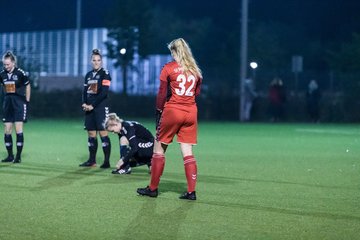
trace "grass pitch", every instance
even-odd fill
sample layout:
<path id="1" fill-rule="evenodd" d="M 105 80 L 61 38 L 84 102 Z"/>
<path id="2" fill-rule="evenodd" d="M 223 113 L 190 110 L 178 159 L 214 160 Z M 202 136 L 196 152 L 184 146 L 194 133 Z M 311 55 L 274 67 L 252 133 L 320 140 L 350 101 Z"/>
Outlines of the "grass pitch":
<path id="1" fill-rule="evenodd" d="M 149 179 L 146 166 L 135 168 L 130 176 L 111 175 L 111 170 L 102 170 L 98 168 L 81 168 L 77 165 L 87 159 L 87 133 L 82 130 L 82 119 L 66 121 L 54 120 L 34 120 L 25 125 L 25 143 L 22 164 L 0 164 L 0 239 L 153 239 L 357 239 L 360 235 L 360 125 L 304 125 L 292 124 L 286 125 L 222 123 L 199 123 L 199 145 L 194 148 L 198 164 L 197 201 L 191 202 L 177 199 L 180 193 L 186 190 L 186 182 L 179 147 L 173 143 L 168 150 L 165 171 L 159 187 L 160 195 L 155 199 L 137 196 L 135 188 L 147 186 Z M 118 140 L 117 135 L 111 135 L 112 145 L 111 163 L 113 167 L 119 157 Z M 99 144 L 97 161 L 101 164 L 104 155 Z M 149 129 L 154 130 L 152 121 L 142 121 Z M 5 146 L 0 154 L 5 157 Z"/>

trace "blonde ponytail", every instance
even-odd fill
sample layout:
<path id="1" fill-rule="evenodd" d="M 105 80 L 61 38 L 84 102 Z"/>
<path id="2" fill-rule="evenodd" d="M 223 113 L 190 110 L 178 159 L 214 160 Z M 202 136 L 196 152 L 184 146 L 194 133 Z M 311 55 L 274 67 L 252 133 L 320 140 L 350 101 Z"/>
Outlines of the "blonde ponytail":
<path id="1" fill-rule="evenodd" d="M 183 69 L 185 73 L 191 72 L 193 74 L 199 77 L 200 78 L 202 78 L 202 73 L 196 62 L 196 61 L 193 56 L 192 52 L 187 42 L 182 38 L 179 38 L 174 40 L 168 44 L 168 49 L 176 56 L 177 56 L 179 62 L 178 62 Z"/>

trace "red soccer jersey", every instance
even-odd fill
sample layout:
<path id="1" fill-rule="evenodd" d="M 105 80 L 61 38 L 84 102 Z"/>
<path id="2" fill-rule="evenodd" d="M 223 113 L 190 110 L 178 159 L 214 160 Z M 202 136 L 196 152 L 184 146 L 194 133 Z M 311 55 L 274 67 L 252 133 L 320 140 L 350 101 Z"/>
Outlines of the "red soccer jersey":
<path id="1" fill-rule="evenodd" d="M 202 79 L 197 76 L 193 74 L 185 74 L 182 69 L 177 62 L 173 61 L 166 64 L 163 68 L 160 75 L 160 87 L 159 92 L 157 98 L 157 109 L 163 110 L 165 102 L 166 104 L 185 105 L 195 105 L 195 96 L 199 95 L 200 91 L 200 87 Z M 171 92 L 171 97 L 166 103 L 167 93 L 165 86 L 169 85 Z"/>

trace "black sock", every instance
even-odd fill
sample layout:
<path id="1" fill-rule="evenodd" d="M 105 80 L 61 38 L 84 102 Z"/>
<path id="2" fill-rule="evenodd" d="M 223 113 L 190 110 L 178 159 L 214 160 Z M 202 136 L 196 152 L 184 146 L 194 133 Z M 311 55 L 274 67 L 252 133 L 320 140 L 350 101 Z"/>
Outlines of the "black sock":
<path id="1" fill-rule="evenodd" d="M 96 154 L 98 146 L 98 143 L 97 138 L 89 137 L 88 140 L 88 147 L 90 156 L 89 159 L 90 162 L 96 162 Z"/>
<path id="2" fill-rule="evenodd" d="M 111 150 L 111 144 L 110 140 L 108 136 L 104 136 L 106 137 L 101 137 L 103 151 L 104 153 L 104 163 L 108 163 L 110 158 Z"/>
<path id="3" fill-rule="evenodd" d="M 16 143 L 17 148 L 17 152 L 16 157 L 19 158 L 21 157 L 22 149 L 23 149 L 24 139 L 23 133 L 18 133 L 16 134 L 17 138 Z"/>
<path id="4" fill-rule="evenodd" d="M 4 136 L 4 140 L 5 144 L 8 154 L 8 156 L 13 156 L 13 144 L 12 135 L 10 134 L 5 134 Z"/>
<path id="5" fill-rule="evenodd" d="M 129 146 L 127 145 L 120 145 L 120 157 L 123 158 L 127 155 L 130 150 Z M 131 166 L 130 164 L 130 160 L 126 162 L 124 160 L 124 163 L 122 167 L 122 168 L 127 166 Z M 135 164 L 136 166 L 136 162 L 135 160 Z"/>
<path id="6" fill-rule="evenodd" d="M 120 157 L 122 158 L 123 157 L 128 153 L 129 149 L 127 145 L 121 145 L 120 148 Z"/>

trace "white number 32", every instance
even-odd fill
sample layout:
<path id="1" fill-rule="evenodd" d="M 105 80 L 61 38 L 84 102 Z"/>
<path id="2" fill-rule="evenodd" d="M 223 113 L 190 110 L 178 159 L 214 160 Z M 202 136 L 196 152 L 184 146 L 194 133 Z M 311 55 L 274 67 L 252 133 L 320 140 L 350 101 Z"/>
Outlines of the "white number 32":
<path id="1" fill-rule="evenodd" d="M 183 74 L 178 75 L 178 76 L 176 81 L 179 82 L 179 88 L 176 88 L 175 90 L 176 94 L 182 96 L 182 95 L 189 96 L 193 96 L 194 94 L 194 92 L 192 91 L 195 85 L 196 80 L 194 76 L 192 75 L 190 75 L 187 77 Z M 191 83 L 189 87 L 187 89 L 185 85 L 188 81 L 189 82 Z"/>

